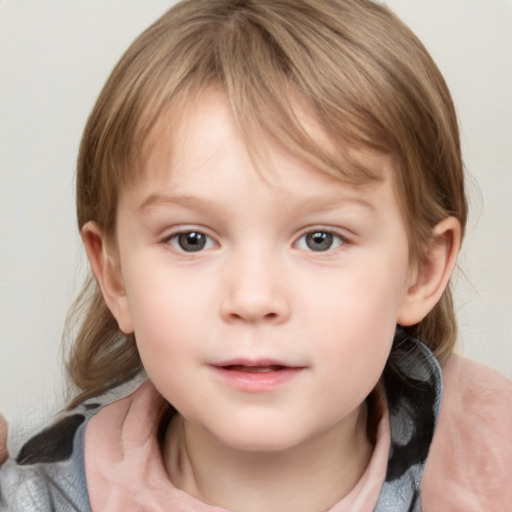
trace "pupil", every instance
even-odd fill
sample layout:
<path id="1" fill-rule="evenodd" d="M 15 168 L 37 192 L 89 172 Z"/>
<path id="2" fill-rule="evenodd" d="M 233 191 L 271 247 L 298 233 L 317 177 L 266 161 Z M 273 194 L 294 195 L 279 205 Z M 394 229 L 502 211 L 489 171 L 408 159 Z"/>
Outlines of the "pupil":
<path id="1" fill-rule="evenodd" d="M 333 241 L 333 237 L 332 233 L 324 232 L 314 232 L 306 235 L 306 242 L 309 248 L 314 251 L 324 251 L 329 249 L 332 245 Z"/>
<path id="2" fill-rule="evenodd" d="M 185 251 L 192 252 L 199 251 L 204 248 L 206 242 L 206 238 L 203 234 L 194 232 L 188 233 L 183 233 L 179 235 L 178 242 L 181 248 Z"/>

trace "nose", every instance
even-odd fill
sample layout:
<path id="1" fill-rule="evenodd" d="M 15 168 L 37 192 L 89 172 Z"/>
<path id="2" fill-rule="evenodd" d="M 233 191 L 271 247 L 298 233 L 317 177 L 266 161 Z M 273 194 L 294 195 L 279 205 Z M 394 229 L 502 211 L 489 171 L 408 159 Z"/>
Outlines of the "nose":
<path id="1" fill-rule="evenodd" d="M 224 320 L 231 323 L 236 322 L 245 322 L 253 324 L 262 323 L 280 324 L 286 321 L 290 315 L 290 305 L 286 291 L 284 275 L 275 259 L 256 254 L 250 255 L 244 254 L 239 258 L 228 263 L 225 275 L 226 286 L 224 290 L 221 305 L 221 315 Z"/>

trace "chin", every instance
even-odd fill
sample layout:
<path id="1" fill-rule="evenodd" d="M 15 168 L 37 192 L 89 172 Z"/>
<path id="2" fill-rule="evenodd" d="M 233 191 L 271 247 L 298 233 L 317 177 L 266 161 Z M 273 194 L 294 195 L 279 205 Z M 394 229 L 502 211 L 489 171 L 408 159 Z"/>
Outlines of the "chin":
<path id="1" fill-rule="evenodd" d="M 281 429 L 276 428 L 275 424 L 262 427 L 260 424 L 254 424 L 247 426 L 233 425 L 226 431 L 216 433 L 212 432 L 215 437 L 223 444 L 228 446 L 233 449 L 248 452 L 260 452 L 265 453 L 280 452 L 301 444 L 309 437 L 306 434 L 302 435 L 298 432 L 294 432 L 292 428 L 283 426 Z"/>

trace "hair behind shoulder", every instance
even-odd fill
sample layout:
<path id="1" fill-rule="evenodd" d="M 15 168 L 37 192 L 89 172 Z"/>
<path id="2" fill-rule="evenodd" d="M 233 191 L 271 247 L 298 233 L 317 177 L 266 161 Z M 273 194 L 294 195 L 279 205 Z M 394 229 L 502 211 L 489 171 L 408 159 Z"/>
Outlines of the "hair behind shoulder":
<path id="1" fill-rule="evenodd" d="M 77 208 L 79 229 L 88 221 L 96 221 L 107 235 L 115 233 L 117 199 L 121 189 L 143 172 L 147 138 L 162 112 L 171 110 L 180 98 L 185 102 L 212 84 L 222 87 L 228 97 L 236 120 L 250 148 L 253 129 L 258 128 L 316 167 L 354 183 L 378 179 L 357 160 L 349 161 L 343 147 L 367 147 L 392 154 L 397 165 L 396 190 L 407 224 L 412 258 L 421 258 L 431 238 L 433 227 L 445 217 L 455 215 L 464 230 L 467 213 L 457 120 L 447 85 L 428 53 L 411 31 L 385 7 L 367 0 L 186 0 L 173 7 L 134 41 L 111 74 L 87 122 L 80 149 L 77 168 Z M 121 334 L 92 277 L 88 279 L 69 316 L 68 333 L 78 332 L 69 345 L 68 370 L 74 383 L 82 392 L 75 402 L 130 378 L 142 368 L 134 337 Z M 425 319 L 409 331 L 426 342 L 441 362 L 452 352 L 456 337 L 456 325 L 450 289 Z M 293 96 L 305 101 L 340 151 L 328 152 L 303 129 L 294 112 Z"/>

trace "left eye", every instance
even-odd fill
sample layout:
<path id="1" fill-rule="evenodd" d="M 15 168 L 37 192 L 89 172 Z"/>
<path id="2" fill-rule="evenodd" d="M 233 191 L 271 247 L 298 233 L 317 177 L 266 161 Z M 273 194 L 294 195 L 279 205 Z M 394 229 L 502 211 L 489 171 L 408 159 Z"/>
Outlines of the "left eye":
<path id="1" fill-rule="evenodd" d="M 207 235 L 198 231 L 189 231 L 177 233 L 168 238 L 167 241 L 171 247 L 181 252 L 198 252 L 215 247 L 215 242 Z"/>
<path id="2" fill-rule="evenodd" d="M 300 237 L 295 246 L 300 249 L 313 251 L 316 252 L 325 252 L 339 247 L 345 243 L 345 240 L 338 234 L 331 231 L 321 230 L 316 230 L 307 233 Z"/>

